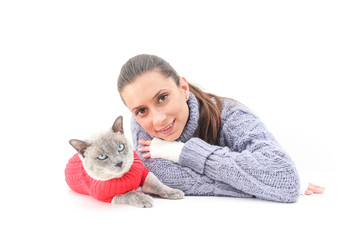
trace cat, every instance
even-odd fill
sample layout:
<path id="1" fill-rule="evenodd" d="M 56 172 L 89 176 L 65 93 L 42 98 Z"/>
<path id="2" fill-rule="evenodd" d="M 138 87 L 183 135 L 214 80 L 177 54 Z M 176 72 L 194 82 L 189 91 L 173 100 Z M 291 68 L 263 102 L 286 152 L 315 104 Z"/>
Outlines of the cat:
<path id="1" fill-rule="evenodd" d="M 101 132 L 95 135 L 89 140 L 83 140 L 72 139 L 68 142 L 77 150 L 77 154 L 72 157 L 67 165 L 65 172 L 66 177 L 66 181 L 71 189 L 79 193 L 90 195 L 99 200 L 116 204 L 127 204 L 139 207 L 149 208 L 153 206 L 153 199 L 149 194 L 154 194 L 166 199 L 183 199 L 184 193 L 180 190 L 171 188 L 163 184 L 156 176 L 143 166 L 142 162 L 136 153 L 133 151 L 129 140 L 125 137 L 123 127 L 123 119 L 120 115 L 115 121 L 111 129 L 108 131 Z M 136 190 L 141 186 L 141 191 Z"/>

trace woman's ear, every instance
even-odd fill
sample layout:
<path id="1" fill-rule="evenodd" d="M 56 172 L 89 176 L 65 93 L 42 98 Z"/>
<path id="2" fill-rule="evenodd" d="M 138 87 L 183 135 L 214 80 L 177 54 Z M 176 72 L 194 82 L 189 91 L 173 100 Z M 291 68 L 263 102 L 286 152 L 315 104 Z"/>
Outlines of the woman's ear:
<path id="1" fill-rule="evenodd" d="M 187 81 L 184 77 L 180 77 L 180 88 L 184 93 L 185 99 L 188 100 L 189 98 L 190 92 L 189 85 Z"/>

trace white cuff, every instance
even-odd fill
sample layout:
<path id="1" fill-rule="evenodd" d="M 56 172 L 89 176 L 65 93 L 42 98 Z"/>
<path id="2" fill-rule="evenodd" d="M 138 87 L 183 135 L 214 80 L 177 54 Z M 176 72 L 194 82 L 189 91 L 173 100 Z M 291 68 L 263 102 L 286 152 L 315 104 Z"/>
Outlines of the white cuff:
<path id="1" fill-rule="evenodd" d="M 174 142 L 176 141 L 171 142 L 162 140 L 158 138 L 154 138 L 151 143 L 150 145 L 150 149 L 151 157 L 154 158 L 160 158 L 173 161 L 174 162 L 178 163 L 182 149 L 184 145 L 184 143 L 180 142 Z"/>

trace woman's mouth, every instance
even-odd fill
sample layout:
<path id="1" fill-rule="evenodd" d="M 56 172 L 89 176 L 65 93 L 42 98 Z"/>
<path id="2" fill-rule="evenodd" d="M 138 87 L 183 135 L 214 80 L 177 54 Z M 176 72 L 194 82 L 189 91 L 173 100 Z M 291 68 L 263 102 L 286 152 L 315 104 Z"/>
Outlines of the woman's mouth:
<path id="1" fill-rule="evenodd" d="M 166 135 L 172 132 L 173 129 L 175 124 L 175 119 L 174 121 L 170 123 L 170 124 L 163 128 L 157 131 L 158 132 L 161 134 Z"/>

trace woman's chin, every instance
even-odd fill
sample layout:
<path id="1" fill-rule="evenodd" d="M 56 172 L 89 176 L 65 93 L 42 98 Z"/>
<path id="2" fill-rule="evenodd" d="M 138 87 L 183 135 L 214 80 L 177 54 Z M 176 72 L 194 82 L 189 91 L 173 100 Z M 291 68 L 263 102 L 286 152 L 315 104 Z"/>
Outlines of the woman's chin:
<path id="1" fill-rule="evenodd" d="M 155 137 L 160 138 L 166 141 L 173 141 L 177 140 L 180 136 L 180 134 L 174 134 L 176 133 L 169 135 L 162 135 L 160 134 Z"/>

